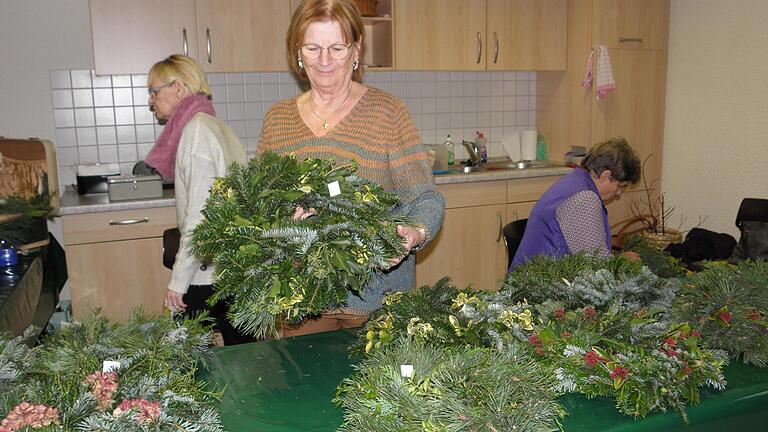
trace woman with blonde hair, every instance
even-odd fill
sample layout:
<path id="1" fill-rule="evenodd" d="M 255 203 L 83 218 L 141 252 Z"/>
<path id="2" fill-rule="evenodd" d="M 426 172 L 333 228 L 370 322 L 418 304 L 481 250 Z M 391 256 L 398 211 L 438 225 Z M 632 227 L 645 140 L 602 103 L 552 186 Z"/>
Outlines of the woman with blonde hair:
<path id="1" fill-rule="evenodd" d="M 193 229 L 203 218 L 201 211 L 209 195 L 209 190 L 215 178 L 227 175 L 227 167 L 234 161 L 244 165 L 247 160 L 245 150 L 236 135 L 227 124 L 215 117 L 209 86 L 201 68 L 192 58 L 182 55 L 173 55 L 153 65 L 148 76 L 149 106 L 164 128 L 144 162 L 154 168 L 165 178 L 174 180 L 177 224 L 180 234 L 180 243 L 173 267 L 171 280 L 165 294 L 165 306 L 174 311 L 185 311 L 189 316 L 207 308 L 213 317 L 227 345 L 251 340 L 238 334 L 226 318 L 226 305 L 222 302 L 209 309 L 205 303 L 212 294 L 212 265 L 200 261 L 191 253 L 190 240 Z"/>

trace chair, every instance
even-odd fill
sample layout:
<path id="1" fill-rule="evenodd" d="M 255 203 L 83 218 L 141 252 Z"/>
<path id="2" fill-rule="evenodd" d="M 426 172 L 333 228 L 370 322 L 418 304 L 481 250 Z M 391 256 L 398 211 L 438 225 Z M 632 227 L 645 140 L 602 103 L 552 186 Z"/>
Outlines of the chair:
<path id="1" fill-rule="evenodd" d="M 528 219 L 519 219 L 509 223 L 503 228 L 503 232 L 508 252 L 508 268 L 511 264 L 515 254 L 522 240 L 525 229 L 526 228 Z"/>

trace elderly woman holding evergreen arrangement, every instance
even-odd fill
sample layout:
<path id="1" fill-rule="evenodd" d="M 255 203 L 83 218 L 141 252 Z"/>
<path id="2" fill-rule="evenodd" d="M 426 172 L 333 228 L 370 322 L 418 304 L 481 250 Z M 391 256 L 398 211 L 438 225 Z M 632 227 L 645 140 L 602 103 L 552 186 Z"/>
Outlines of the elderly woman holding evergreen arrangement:
<path id="1" fill-rule="evenodd" d="M 582 162 L 580 168 L 576 168 L 553 185 L 543 194 L 534 207 L 528 220 L 524 235 L 520 245 L 510 266 L 510 271 L 537 255 L 562 256 L 582 251 L 594 252 L 602 256 L 609 256 L 611 249 L 611 234 L 605 204 L 620 198 L 622 192 L 628 185 L 636 183 L 640 179 L 641 171 L 640 160 L 624 138 L 615 138 L 598 144 L 591 148 Z M 639 259 L 638 255 L 627 251 L 628 258 L 635 260 Z"/>
<path id="2" fill-rule="evenodd" d="M 296 97 L 276 103 L 266 115 L 257 152 L 293 153 L 299 158 L 325 158 L 341 163 L 353 160 L 358 164 L 357 175 L 399 195 L 400 203 L 394 211 L 412 222 L 414 226 L 398 226 L 397 231 L 408 253 L 390 270 L 376 275 L 358 294 L 350 294 L 344 308 L 323 314 L 320 318 L 306 321 L 295 329 L 283 329 L 286 336 L 311 332 L 358 326 L 366 319 L 369 312 L 380 307 L 384 292 L 409 290 L 414 284 L 415 252 L 429 242 L 441 227 L 444 211 L 444 199 L 434 186 L 430 166 L 418 132 L 404 104 L 396 98 L 378 89 L 365 86 L 362 82 L 363 69 L 361 62 L 364 51 L 364 28 L 360 13 L 352 0 L 304 0 L 293 15 L 287 37 L 288 56 L 293 71 L 310 88 Z M 299 208 L 295 217 L 307 217 L 311 213 Z"/>
<path id="3" fill-rule="evenodd" d="M 190 245 L 191 233 L 203 218 L 201 211 L 209 195 L 209 190 L 215 178 L 226 175 L 228 166 L 235 161 L 243 165 L 247 159 L 244 149 L 234 132 L 222 121 L 216 117 L 211 100 L 211 92 L 201 67 L 192 58 L 181 55 L 173 55 L 153 65 L 149 72 L 148 79 L 149 105 L 158 120 L 166 125 L 144 161 L 167 179 L 174 179 L 177 223 L 181 235 L 179 247 L 173 267 L 172 277 L 165 294 L 165 306 L 173 311 L 185 310 L 191 316 L 201 310 L 207 310 L 215 318 L 226 345 L 252 339 L 242 338 L 226 319 L 226 306 L 221 302 L 209 310 L 205 302 L 212 294 L 212 275 L 213 267 L 199 261 L 192 252 Z"/>

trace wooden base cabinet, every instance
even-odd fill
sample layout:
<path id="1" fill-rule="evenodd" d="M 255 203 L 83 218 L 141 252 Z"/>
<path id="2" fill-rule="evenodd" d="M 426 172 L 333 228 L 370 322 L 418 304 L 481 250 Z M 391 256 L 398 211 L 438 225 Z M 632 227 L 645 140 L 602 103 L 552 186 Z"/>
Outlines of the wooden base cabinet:
<path id="1" fill-rule="evenodd" d="M 449 276 L 454 284 L 461 288 L 471 285 L 476 289 L 497 290 L 499 280 L 505 276 L 508 265 L 507 247 L 503 235 L 503 226 L 512 221 L 528 217 L 539 196 L 560 177 L 556 176 L 440 185 L 438 188 L 446 199 L 445 217 L 442 228 L 431 243 L 417 255 L 416 274 L 416 286 L 431 285 L 445 276 Z"/>
<path id="2" fill-rule="evenodd" d="M 175 208 L 161 208 L 62 216 L 63 231 L 74 319 L 82 319 L 90 315 L 95 308 L 101 308 L 103 316 L 115 322 L 127 320 L 135 307 L 141 306 L 146 313 L 162 313 L 162 300 L 172 272 L 162 266 L 162 232 L 175 226 Z"/>

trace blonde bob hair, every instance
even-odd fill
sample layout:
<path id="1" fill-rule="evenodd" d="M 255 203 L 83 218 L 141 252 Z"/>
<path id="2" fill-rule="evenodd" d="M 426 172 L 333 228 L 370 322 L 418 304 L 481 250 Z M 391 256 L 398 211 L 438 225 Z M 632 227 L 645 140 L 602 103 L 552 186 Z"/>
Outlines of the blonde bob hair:
<path id="1" fill-rule="evenodd" d="M 359 44 L 358 58 L 362 60 L 365 50 L 364 42 L 365 36 L 365 30 L 360 12 L 353 0 L 304 0 L 294 13 L 287 33 L 286 44 L 289 65 L 295 74 L 304 81 L 309 81 L 306 72 L 298 64 L 298 52 L 302 44 L 307 27 L 314 22 L 334 21 L 339 23 L 345 44 Z M 352 72 L 352 80 L 362 83 L 363 71 L 362 65 Z"/>
<path id="2" fill-rule="evenodd" d="M 166 84 L 175 81 L 180 81 L 184 86 L 188 95 L 205 95 L 211 100 L 211 91 L 204 73 L 199 64 L 193 59 L 187 56 L 179 54 L 174 54 L 161 61 L 154 64 L 150 70 L 148 76 L 148 87 L 155 77 Z"/>

